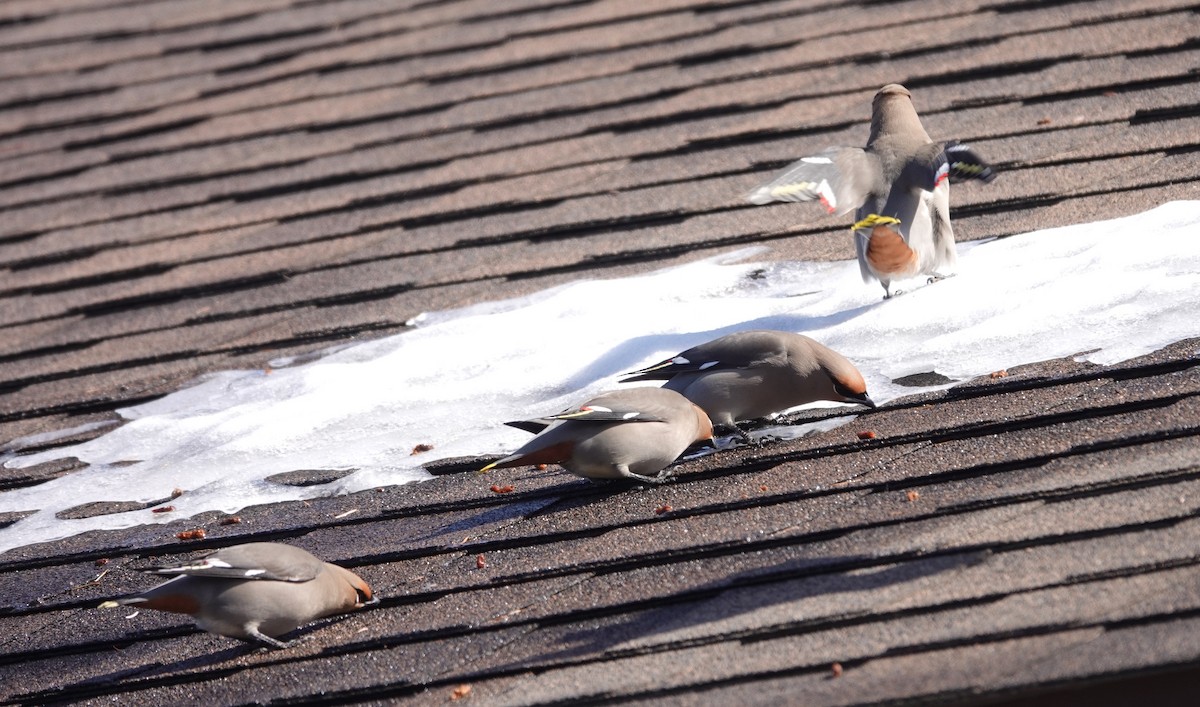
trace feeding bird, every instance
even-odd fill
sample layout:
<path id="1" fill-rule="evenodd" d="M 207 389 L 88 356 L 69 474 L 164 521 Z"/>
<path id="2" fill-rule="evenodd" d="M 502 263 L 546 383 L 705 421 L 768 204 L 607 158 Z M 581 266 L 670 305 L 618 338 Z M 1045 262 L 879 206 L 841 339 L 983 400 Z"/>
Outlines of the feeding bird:
<path id="1" fill-rule="evenodd" d="M 202 630 L 273 648 L 284 648 L 290 645 L 276 638 L 319 618 L 355 610 L 377 601 L 369 585 L 353 572 L 323 561 L 304 550 L 286 544 L 262 542 L 227 547 L 193 562 L 154 569 L 151 573 L 175 577 L 142 593 L 104 602 L 99 608 L 109 608 L 123 605 L 190 615 Z"/>
<path id="2" fill-rule="evenodd" d="M 571 473 L 591 479 L 631 479 L 644 482 L 659 483 L 669 477 L 666 467 L 673 462 L 692 444 L 712 440 L 712 425 L 705 412 L 675 391 L 644 387 L 602 393 L 578 406 L 555 415 L 507 424 L 538 435 L 510 455 L 488 465 L 481 470 L 549 463 L 558 464 Z"/>
<path id="3" fill-rule="evenodd" d="M 775 201 L 820 201 L 830 213 L 844 214 L 857 209 L 853 230 L 857 255 L 864 282 L 879 280 L 885 291 L 885 299 L 892 297 L 891 282 L 924 274 L 932 281 L 944 277 L 956 262 L 955 241 L 949 214 L 949 182 L 976 179 L 988 184 L 996 175 L 990 166 L 970 148 L 958 142 L 935 143 L 929 138 L 912 104 L 911 93 L 898 83 L 881 87 L 873 99 L 870 134 L 865 148 L 833 147 L 794 162 L 769 181 L 747 195 L 748 200 L 759 205 Z"/>
<path id="4" fill-rule="evenodd" d="M 703 409 L 715 425 L 736 429 L 735 422 L 760 418 L 796 406 L 820 400 L 876 405 L 867 394 L 865 380 L 855 366 L 841 354 L 804 335 L 774 330 L 750 330 L 729 334 L 688 349 L 673 357 L 649 367 L 629 373 L 622 381 L 665 380 L 663 388 L 678 392 Z"/>

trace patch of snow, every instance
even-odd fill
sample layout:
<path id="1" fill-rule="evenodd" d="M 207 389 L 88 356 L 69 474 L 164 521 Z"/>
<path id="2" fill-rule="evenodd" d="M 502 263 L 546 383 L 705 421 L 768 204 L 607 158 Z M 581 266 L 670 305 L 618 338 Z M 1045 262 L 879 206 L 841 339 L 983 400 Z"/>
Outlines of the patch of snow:
<path id="1" fill-rule="evenodd" d="M 1136 216 L 1031 233 L 992 242 L 959 245 L 959 275 L 882 302 L 882 287 L 862 284 L 856 263 L 747 263 L 756 250 L 743 250 L 637 277 L 575 282 L 525 297 L 415 317 L 416 329 L 396 336 L 336 349 L 318 358 L 280 360 L 270 371 L 231 371 L 211 375 L 167 397 L 120 411 L 129 423 L 90 442 L 29 455 L 0 457 L 9 469 L 75 456 L 90 466 L 48 482 L 0 494 L 0 511 L 39 511 L 0 531 L 0 551 L 96 529 L 162 522 L 210 510 L 233 512 L 249 505 L 363 490 L 430 478 L 420 465 L 437 458 L 507 453 L 529 437 L 501 423 L 557 412 L 597 392 L 618 387 L 617 378 L 723 334 L 754 327 L 802 332 L 845 354 L 860 368 L 877 403 L 920 390 L 891 383 L 896 378 L 931 371 L 959 380 L 1026 363 L 1074 355 L 1103 365 L 1126 360 L 1200 333 L 1200 202 L 1173 202 Z M 89 501 L 145 501 L 168 496 L 176 487 L 186 489 L 170 518 L 144 510 L 76 520 L 56 520 L 55 512 Z M 266 482 L 266 476 L 301 469 L 355 469 L 328 485 L 299 488 Z M 433 445 L 433 451 L 411 456 L 417 444 Z"/>

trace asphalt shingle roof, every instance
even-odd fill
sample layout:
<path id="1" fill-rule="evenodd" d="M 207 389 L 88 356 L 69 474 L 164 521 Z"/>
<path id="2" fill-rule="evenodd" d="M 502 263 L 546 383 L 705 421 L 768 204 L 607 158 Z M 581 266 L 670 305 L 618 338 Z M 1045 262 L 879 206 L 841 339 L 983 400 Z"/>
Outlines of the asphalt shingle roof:
<path id="1" fill-rule="evenodd" d="M 1121 216 L 1197 194 L 1200 7 L 1172 0 L 931 2 L 334 1 L 8 0 L 0 19 L 0 441 L 116 417 L 115 409 L 171 391 L 199 374 L 397 332 L 417 313 L 521 294 L 577 278 L 631 274 L 755 243 L 782 259 L 852 258 L 846 224 L 801 206 L 753 207 L 740 198 L 764 176 L 810 150 L 865 141 L 871 95 L 885 82 L 905 83 L 932 137 L 968 140 L 1002 172 L 993 185 L 956 187 L 951 201 L 959 241 Z M 166 525 L 90 534 L 0 554 L 0 699 L 16 703 L 119 700 L 122 704 L 377 701 L 446 702 L 460 684 L 480 703 L 826 704 L 996 700 L 1184 703 L 1200 665 L 1200 373 L 1194 340 L 1112 367 L 1051 360 L 892 404 L 817 436 L 686 461 L 673 484 L 617 491 L 552 471 L 503 469 L 481 479 L 467 462 L 433 465 L 435 480 L 341 497 L 244 509 L 236 526 L 215 512 Z M 98 600 L 147 585 L 131 568 L 251 539 L 288 541 L 357 570 L 384 599 L 376 608 L 311 628 L 297 648 L 265 654 L 198 631 L 176 616 L 93 611 Z M 67 460 L 27 470 L 0 470 L 0 493 L 68 473 L 78 463 Z M 206 528 L 206 540 L 177 541 L 176 531 Z"/>

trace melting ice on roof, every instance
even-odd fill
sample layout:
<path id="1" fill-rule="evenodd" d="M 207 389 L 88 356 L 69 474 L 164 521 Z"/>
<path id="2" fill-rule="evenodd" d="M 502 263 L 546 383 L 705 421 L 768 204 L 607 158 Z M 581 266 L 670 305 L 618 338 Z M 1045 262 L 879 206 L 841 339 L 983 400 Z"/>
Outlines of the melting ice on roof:
<path id="1" fill-rule="evenodd" d="M 22 457 L 2 456 L 8 467 L 24 467 L 63 457 L 77 457 L 90 466 L 41 485 L 0 493 L 0 511 L 38 511 L 0 532 L 0 551 L 98 528 L 115 528 L 170 520 L 146 510 L 75 520 L 57 520 L 55 512 L 90 501 L 146 501 L 167 496 L 177 487 L 188 491 L 173 501 L 175 518 L 210 510 L 233 512 L 248 505 L 359 490 L 429 478 L 419 465 L 431 459 L 512 451 L 528 437 L 501 422 L 555 412 L 615 384 L 619 374 L 649 365 L 716 336 L 750 327 L 804 332 L 848 356 L 864 374 L 872 397 L 879 403 L 912 391 L 890 381 L 930 370 L 958 380 L 1025 363 L 1088 352 L 1087 360 L 1112 364 L 1200 334 L 1200 202 L 1174 202 L 1128 218 L 1036 232 L 988 243 L 960 245 L 959 276 L 884 302 L 878 286 L 861 283 L 856 262 L 754 264 L 745 250 L 633 278 L 576 282 L 526 297 L 422 316 L 415 331 L 338 350 L 316 360 L 273 370 L 220 372 L 165 398 L 121 411 L 130 423 L 87 443 Z M 274 473 L 317 468 L 357 470 L 329 485 L 299 488 L 263 481 Z M 432 444 L 433 452 L 410 456 L 417 444 Z"/>

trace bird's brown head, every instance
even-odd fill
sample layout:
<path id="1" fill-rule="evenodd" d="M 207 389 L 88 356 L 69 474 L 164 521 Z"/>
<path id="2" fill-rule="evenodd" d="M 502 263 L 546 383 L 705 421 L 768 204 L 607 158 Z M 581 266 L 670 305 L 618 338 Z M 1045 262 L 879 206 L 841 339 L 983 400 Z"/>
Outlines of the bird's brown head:
<path id="1" fill-rule="evenodd" d="M 342 592 L 342 602 L 341 611 L 352 611 L 378 602 L 370 585 L 355 573 L 338 566 L 330 564 L 329 567 L 335 568 L 334 571 L 341 576 L 344 581 Z"/>
<path id="2" fill-rule="evenodd" d="M 872 145 L 883 136 L 890 135 L 924 143 L 929 141 L 913 104 L 911 94 L 904 86 L 897 84 L 887 84 L 875 94 L 872 105 L 871 133 L 867 145 Z"/>
<path id="3" fill-rule="evenodd" d="M 900 84 L 888 84 L 881 88 L 875 95 L 872 102 L 873 122 L 877 122 L 887 112 L 896 110 L 897 106 L 908 105 L 911 111 L 911 92 Z"/>
<path id="4" fill-rule="evenodd" d="M 696 416 L 697 426 L 697 434 L 695 442 L 703 442 L 712 440 L 714 436 L 714 432 L 712 423 L 706 412 L 698 406 L 692 405 Z"/>
<path id="5" fill-rule="evenodd" d="M 872 408 L 877 406 L 867 393 L 865 383 L 858 371 L 854 370 L 853 375 L 833 378 L 835 392 L 841 396 L 841 401 L 866 405 Z"/>
<path id="6" fill-rule="evenodd" d="M 902 85 L 893 83 L 883 86 L 876 94 L 875 99 L 878 100 L 882 97 L 889 96 L 902 96 L 911 98 L 911 92 Z"/>
<path id="7" fill-rule="evenodd" d="M 827 377 L 832 386 L 834 397 L 828 398 L 836 401 L 857 403 L 875 407 L 874 403 L 867 393 L 867 388 L 865 380 L 857 367 L 841 354 L 826 347 L 822 346 L 816 350 L 818 364 Z"/>

